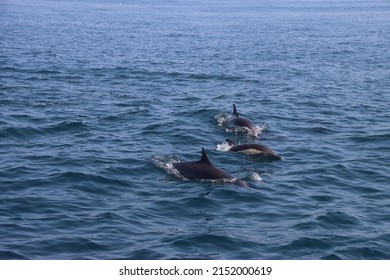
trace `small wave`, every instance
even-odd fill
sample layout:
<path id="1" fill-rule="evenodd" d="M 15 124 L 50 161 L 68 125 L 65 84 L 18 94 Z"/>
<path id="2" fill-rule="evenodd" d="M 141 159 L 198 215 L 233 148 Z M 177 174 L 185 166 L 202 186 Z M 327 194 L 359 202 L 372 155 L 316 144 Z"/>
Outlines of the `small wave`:
<path id="1" fill-rule="evenodd" d="M 326 240 L 322 238 L 318 238 L 303 236 L 291 241 L 286 245 L 282 246 L 281 249 L 285 250 L 289 250 L 302 251 L 312 249 L 323 250 L 327 250 L 331 249 L 332 245 Z"/>
<path id="2" fill-rule="evenodd" d="M 24 256 L 25 255 L 20 254 L 17 252 L 16 251 L 4 250 L 5 251 L 0 251 L 0 259 L 5 260 L 26 260 L 29 259 Z"/>
<path id="3" fill-rule="evenodd" d="M 65 259 L 70 257 L 73 254 L 82 251 L 86 252 L 91 251 L 99 251 L 106 250 L 107 248 L 103 240 L 99 240 L 99 236 L 94 236 L 93 238 L 87 237 L 72 237 L 66 236 L 64 237 L 55 237 L 51 239 L 47 238 L 41 246 L 43 251 L 50 252 L 61 252 L 61 257 Z M 51 256 L 46 255 L 45 258 L 50 258 Z M 32 245 L 31 248 L 38 245 Z M 58 257 L 58 253 L 54 254 Z M 89 257 L 83 257 L 88 258 Z"/>
<path id="4" fill-rule="evenodd" d="M 88 129 L 88 125 L 81 121 L 63 121 L 59 123 L 51 126 L 45 129 L 44 131 L 47 132 L 68 132 L 73 131 L 75 132 L 80 131 L 84 131 Z"/>
<path id="5" fill-rule="evenodd" d="M 258 182 L 263 180 L 261 176 L 256 172 L 251 172 L 249 176 L 250 179 L 254 181 L 257 181 Z"/>
<path id="6" fill-rule="evenodd" d="M 370 244 L 366 246 L 355 246 L 357 247 L 351 246 L 348 247 L 344 250 L 340 252 L 345 254 L 344 258 L 349 259 L 375 260 L 383 260 L 387 259 L 387 261 L 390 257 L 390 255 L 388 252 L 388 247 L 384 246 L 382 246 L 379 244 Z"/>
<path id="7" fill-rule="evenodd" d="M 114 191 L 114 188 L 105 188 L 99 186 L 127 186 L 126 182 L 120 179 L 115 178 L 106 176 L 99 174 L 70 171 L 64 172 L 51 174 L 49 178 L 52 181 L 63 184 L 72 184 L 74 188 L 80 191 L 91 193 L 100 194 L 110 194 Z"/>
<path id="8" fill-rule="evenodd" d="M 358 218 L 350 215 L 346 213 L 338 211 L 330 211 L 328 212 L 323 214 L 317 217 L 315 222 L 316 222 L 327 228 L 332 228 L 336 227 L 339 228 L 344 227 L 348 227 L 352 225 L 359 225 L 360 222 Z"/>
<path id="9" fill-rule="evenodd" d="M 390 133 L 386 131 L 382 131 L 384 132 L 381 132 L 373 134 L 374 133 L 368 134 L 355 136 L 355 135 L 350 137 L 350 139 L 358 143 L 374 143 L 384 141 L 389 141 L 390 139 Z"/>
<path id="10" fill-rule="evenodd" d="M 53 133 L 70 132 L 79 132 L 86 131 L 89 127 L 81 121 L 65 121 L 46 127 L 30 127 L 32 126 L 19 127 L 11 126 L 0 130 L 0 139 L 30 139 L 38 136 L 45 135 Z"/>
<path id="11" fill-rule="evenodd" d="M 11 138 L 15 138 L 19 139 L 24 138 L 29 138 L 33 136 L 38 135 L 41 133 L 41 130 L 36 128 L 30 127 L 10 127 L 0 130 L 0 139 L 5 138 L 3 139 Z"/>
<path id="12" fill-rule="evenodd" d="M 310 128 L 310 129 L 313 133 L 320 134 L 329 134 L 333 132 L 335 132 L 331 129 L 326 127 L 321 126 L 318 126 L 314 127 Z"/>

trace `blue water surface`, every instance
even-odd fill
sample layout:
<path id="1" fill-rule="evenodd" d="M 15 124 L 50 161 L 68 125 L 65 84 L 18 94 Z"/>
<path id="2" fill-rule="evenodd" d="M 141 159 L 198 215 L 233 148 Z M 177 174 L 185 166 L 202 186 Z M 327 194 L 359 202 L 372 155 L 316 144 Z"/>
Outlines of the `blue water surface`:
<path id="1" fill-rule="evenodd" d="M 0 0 L 0 259 L 390 259 L 390 2 L 385 0 L 371 1 L 255 1 L 205 0 L 201 1 L 45 0 Z M 171 162 L 199 160 L 202 146 L 206 149 L 212 163 L 248 183 L 249 189 L 223 182 L 183 180 L 170 169 Z M 242 143 L 252 142 L 265 144 L 284 157 L 282 161 L 270 161 L 230 152 L 220 148 L 227 137 Z M 261 131 L 257 137 L 234 133 L 220 126 L 221 118 L 231 112 L 234 102 L 242 115 L 250 118 Z"/>

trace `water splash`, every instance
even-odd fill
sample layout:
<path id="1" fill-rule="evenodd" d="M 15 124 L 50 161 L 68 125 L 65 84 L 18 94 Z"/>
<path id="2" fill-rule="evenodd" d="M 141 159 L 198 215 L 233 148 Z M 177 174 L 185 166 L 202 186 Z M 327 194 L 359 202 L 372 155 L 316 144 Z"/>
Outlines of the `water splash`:
<path id="1" fill-rule="evenodd" d="M 217 151 L 221 151 L 225 152 L 230 150 L 231 146 L 232 145 L 229 145 L 225 140 L 223 143 L 219 144 L 217 144 L 216 149 Z"/>
<path id="2" fill-rule="evenodd" d="M 249 176 L 249 177 L 251 180 L 259 182 L 259 181 L 263 181 L 263 178 L 256 172 L 251 172 Z"/>
<path id="3" fill-rule="evenodd" d="M 185 178 L 180 174 L 180 173 L 174 166 L 173 164 L 179 162 L 181 162 L 176 158 L 171 156 L 163 155 L 157 155 L 153 157 L 152 158 L 152 163 L 157 167 L 164 170 L 166 172 L 171 175 L 173 175 L 178 178 L 185 180 L 189 180 Z"/>

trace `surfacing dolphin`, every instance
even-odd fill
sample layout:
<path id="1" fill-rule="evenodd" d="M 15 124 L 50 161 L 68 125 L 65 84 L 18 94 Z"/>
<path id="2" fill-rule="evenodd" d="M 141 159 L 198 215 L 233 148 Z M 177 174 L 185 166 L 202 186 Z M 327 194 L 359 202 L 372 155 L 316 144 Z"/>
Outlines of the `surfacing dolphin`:
<path id="1" fill-rule="evenodd" d="M 279 160 L 283 158 L 282 157 L 275 153 L 273 150 L 266 146 L 259 144 L 250 143 L 246 144 L 237 144 L 234 142 L 228 139 L 224 140 L 231 146 L 229 150 L 230 151 L 235 152 L 239 152 L 252 156 L 263 156 L 269 159 Z"/>
<path id="2" fill-rule="evenodd" d="M 203 179 L 212 180 L 221 180 L 225 182 L 229 182 L 243 187 L 248 187 L 248 185 L 243 181 L 234 177 L 225 171 L 214 166 L 212 164 L 208 158 L 206 151 L 202 147 L 202 156 L 199 161 L 185 162 L 181 162 L 173 163 L 173 165 L 180 173 L 184 178 L 191 180 L 199 180 Z"/>
<path id="3" fill-rule="evenodd" d="M 224 122 L 224 126 L 229 129 L 233 129 L 242 128 L 246 129 L 256 134 L 256 130 L 252 122 L 248 119 L 244 117 L 240 117 L 236 108 L 235 104 L 233 104 L 233 111 L 230 117 Z"/>

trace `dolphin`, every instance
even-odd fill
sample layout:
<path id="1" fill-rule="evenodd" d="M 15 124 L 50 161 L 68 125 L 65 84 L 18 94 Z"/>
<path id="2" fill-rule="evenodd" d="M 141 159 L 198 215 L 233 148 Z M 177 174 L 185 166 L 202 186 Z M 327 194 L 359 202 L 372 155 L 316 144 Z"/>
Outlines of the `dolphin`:
<path id="1" fill-rule="evenodd" d="M 199 161 L 187 162 L 181 162 L 173 163 L 174 168 L 178 170 L 181 175 L 185 178 L 191 180 L 207 179 L 212 180 L 225 180 L 229 182 L 233 183 L 239 186 L 248 187 L 248 185 L 243 181 L 234 177 L 225 171 L 213 166 L 208 157 L 206 152 L 204 148 L 202 148 L 202 156 Z"/>
<path id="2" fill-rule="evenodd" d="M 228 139 L 224 140 L 231 146 L 229 150 L 230 151 L 235 152 L 239 152 L 243 153 L 247 155 L 255 156 L 255 155 L 267 157 L 267 158 L 272 159 L 278 160 L 282 159 L 282 157 L 276 154 L 273 150 L 266 146 L 259 144 L 250 143 L 248 144 L 237 144 L 232 141 Z"/>
<path id="3" fill-rule="evenodd" d="M 256 134 L 256 130 L 252 122 L 248 119 L 244 117 L 240 117 L 236 108 L 235 104 L 233 104 L 233 111 L 230 117 L 224 122 L 224 126 L 227 128 L 232 129 L 239 128 L 243 128 L 247 129 L 255 134 Z"/>

